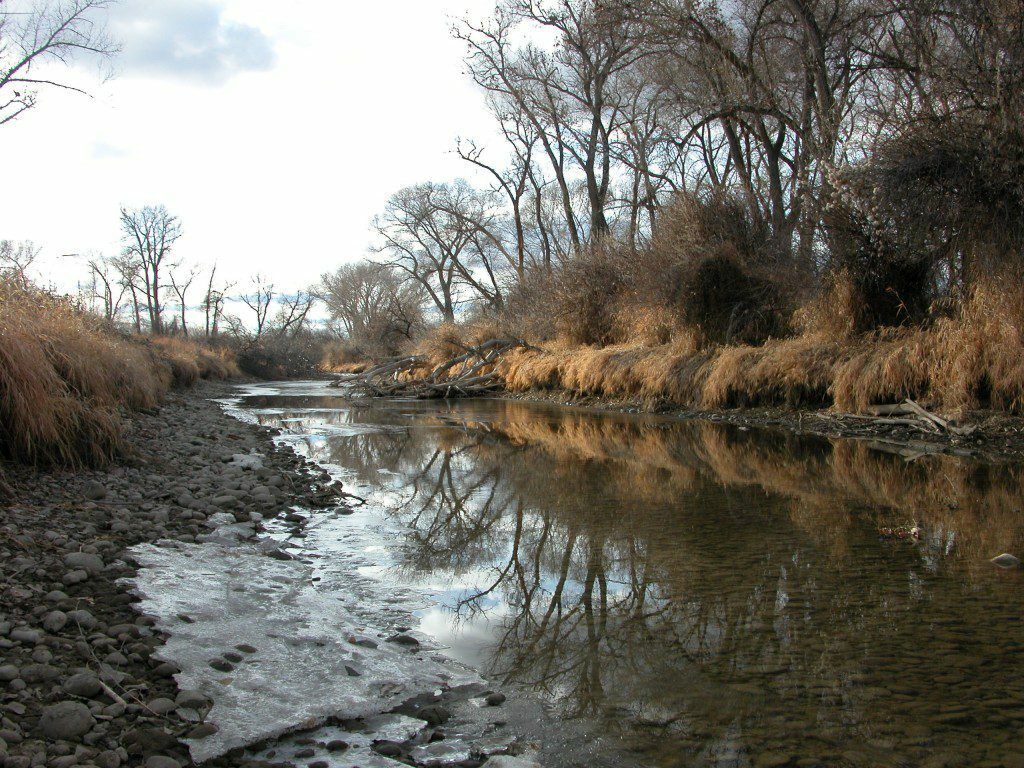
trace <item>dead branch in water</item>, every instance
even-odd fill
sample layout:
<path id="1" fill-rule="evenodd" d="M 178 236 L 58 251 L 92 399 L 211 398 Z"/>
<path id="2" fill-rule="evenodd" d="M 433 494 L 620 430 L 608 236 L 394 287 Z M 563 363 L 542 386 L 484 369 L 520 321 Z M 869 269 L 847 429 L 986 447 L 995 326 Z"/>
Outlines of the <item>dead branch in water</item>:
<path id="1" fill-rule="evenodd" d="M 462 397 L 486 394 L 500 388 L 503 383 L 493 367 L 502 355 L 514 349 L 531 347 L 524 340 L 511 338 L 495 338 L 473 347 L 464 347 L 465 352 L 443 361 L 422 375 L 427 359 L 422 355 L 412 355 L 383 362 L 362 373 L 339 377 L 334 386 L 346 385 L 375 397 L 414 397 L 424 399 Z"/>
<path id="2" fill-rule="evenodd" d="M 844 417 L 867 420 L 880 425 L 899 425 L 913 427 L 923 431 L 937 434 L 948 433 L 959 436 L 969 436 L 977 429 L 976 425 L 961 427 L 956 426 L 949 421 L 925 409 L 913 400 L 908 398 L 903 403 L 868 406 L 866 414 L 840 414 Z"/>

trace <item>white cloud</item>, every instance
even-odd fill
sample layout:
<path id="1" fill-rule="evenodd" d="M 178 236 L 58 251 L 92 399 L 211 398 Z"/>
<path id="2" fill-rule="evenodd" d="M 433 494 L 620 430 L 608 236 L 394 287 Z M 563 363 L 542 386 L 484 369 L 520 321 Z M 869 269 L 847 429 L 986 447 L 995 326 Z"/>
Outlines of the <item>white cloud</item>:
<path id="1" fill-rule="evenodd" d="M 465 176 L 472 171 L 452 153 L 456 136 L 474 137 L 495 150 L 501 146 L 481 92 L 462 74 L 462 46 L 449 36 L 450 17 L 472 2 L 478 11 L 493 7 L 494 0 L 391 0 L 379 3 L 324 2 L 320 0 L 226 0 L 214 7 L 217 26 L 201 10 L 212 5 L 194 0 L 124 0 L 122 6 L 169 29 L 193 28 L 193 41 L 221 40 L 232 24 L 265 31 L 275 55 L 271 68 L 253 68 L 236 40 L 231 57 L 215 44 L 220 62 L 201 79 L 142 70 L 131 63 L 132 38 L 124 39 L 123 75 L 101 85 L 91 84 L 92 99 L 61 91 L 42 94 L 39 108 L 0 130 L 6 184 L 0 185 L 0 238 L 31 239 L 43 247 L 48 279 L 71 288 L 85 273 L 80 263 L 54 258 L 63 253 L 114 252 L 119 248 L 118 211 L 121 205 L 163 204 L 182 219 L 185 233 L 178 245 L 181 258 L 205 266 L 217 261 L 218 275 L 244 286 L 257 271 L 273 278 L 279 290 L 291 293 L 344 262 L 366 254 L 370 221 L 393 191 L 412 183 Z M 178 5 L 199 8 L 196 19 L 180 21 Z"/>
<path id="2" fill-rule="evenodd" d="M 267 70 L 273 66 L 275 54 L 271 40 L 257 26 L 225 18 L 223 4 L 210 0 L 129 0 L 115 8 L 111 14 L 110 31 L 115 38 L 123 41 L 123 51 L 119 61 L 127 76 L 152 75 L 189 80 L 207 84 L 220 84 L 238 72 Z"/>

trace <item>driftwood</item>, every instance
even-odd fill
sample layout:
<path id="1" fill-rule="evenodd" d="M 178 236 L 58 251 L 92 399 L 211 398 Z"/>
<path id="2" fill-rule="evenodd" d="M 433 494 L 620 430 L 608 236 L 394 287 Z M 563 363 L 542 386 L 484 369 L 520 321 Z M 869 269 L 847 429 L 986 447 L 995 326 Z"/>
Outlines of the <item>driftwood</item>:
<path id="1" fill-rule="evenodd" d="M 865 414 L 842 414 L 846 417 L 867 420 L 877 424 L 912 427 L 933 434 L 950 434 L 958 436 L 969 436 L 977 430 L 977 425 L 969 425 L 965 427 L 956 426 L 949 421 L 925 409 L 913 400 L 908 398 L 903 403 L 867 406 Z"/>
<path id="2" fill-rule="evenodd" d="M 347 386 L 374 397 L 414 397 L 424 399 L 462 397 L 486 394 L 500 388 L 502 383 L 493 366 L 502 355 L 513 349 L 531 346 L 522 340 L 511 338 L 495 338 L 473 347 L 463 347 L 464 352 L 448 359 L 423 373 L 427 361 L 424 355 L 412 355 L 383 362 L 362 373 L 339 377 L 334 386 Z"/>

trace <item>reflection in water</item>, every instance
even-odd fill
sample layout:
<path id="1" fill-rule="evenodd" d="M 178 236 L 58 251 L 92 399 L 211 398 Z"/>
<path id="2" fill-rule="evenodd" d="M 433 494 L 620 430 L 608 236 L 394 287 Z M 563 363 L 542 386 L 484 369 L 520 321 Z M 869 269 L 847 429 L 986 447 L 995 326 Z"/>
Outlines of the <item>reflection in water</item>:
<path id="1" fill-rule="evenodd" d="M 483 671 L 542 693 L 561 716 L 595 715 L 653 765 L 842 765 L 863 766 L 1024 765 L 1024 635 L 1019 616 L 1024 589 L 1019 572 L 996 572 L 986 560 L 998 552 L 1024 550 L 1024 473 L 1020 467 L 972 464 L 946 457 L 924 457 L 909 463 L 860 443 L 828 441 L 647 417 L 597 415 L 504 401 L 354 404 L 333 398 L 253 397 L 243 402 L 265 421 L 304 436 L 314 458 L 341 467 L 362 486 L 388 488 L 392 514 L 407 532 L 399 543 L 404 580 L 428 578 L 457 585 L 449 602 L 452 634 L 487 632 Z M 916 522 L 925 530 L 921 542 L 879 539 L 878 528 Z"/>

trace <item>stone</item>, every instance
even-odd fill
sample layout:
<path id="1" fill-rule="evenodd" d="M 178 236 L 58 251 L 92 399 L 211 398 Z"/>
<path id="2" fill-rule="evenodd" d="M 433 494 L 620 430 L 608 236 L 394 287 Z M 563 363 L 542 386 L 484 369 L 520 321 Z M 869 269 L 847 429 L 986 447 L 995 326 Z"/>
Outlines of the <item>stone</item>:
<path id="1" fill-rule="evenodd" d="M 71 676 L 63 683 L 63 688 L 66 693 L 84 698 L 93 698 L 100 694 L 102 690 L 102 686 L 98 678 L 93 674 L 89 672 L 83 672 Z"/>
<path id="2" fill-rule="evenodd" d="M 98 501 L 106 498 L 108 493 L 107 488 L 100 483 L 95 481 L 91 481 L 84 487 L 83 494 L 86 499 L 93 501 Z"/>
<path id="3" fill-rule="evenodd" d="M 68 616 L 63 611 L 55 610 L 46 614 L 41 625 L 49 632 L 54 633 L 61 631 L 68 622 Z"/>
<path id="4" fill-rule="evenodd" d="M 88 580 L 89 576 L 88 572 L 83 569 L 76 569 L 65 573 L 62 577 L 62 583 L 68 586 L 72 586 Z"/>
<path id="5" fill-rule="evenodd" d="M 42 641 L 42 633 L 36 630 L 25 627 L 19 627 L 12 630 L 9 634 L 9 639 L 15 642 L 26 644 L 36 644 Z"/>
<path id="6" fill-rule="evenodd" d="M 346 750 L 349 748 L 348 742 L 340 739 L 335 739 L 327 742 L 326 747 L 329 752 L 338 752 Z"/>
<path id="7" fill-rule="evenodd" d="M 211 706 L 210 700 L 200 692 L 193 690 L 183 690 L 177 694 L 174 704 L 179 708 L 201 710 Z"/>
<path id="8" fill-rule="evenodd" d="M 539 762 L 523 757 L 504 755 L 496 755 L 488 759 L 486 765 L 490 768 L 542 768 Z"/>
<path id="9" fill-rule="evenodd" d="M 152 700 L 146 705 L 149 710 L 154 713 L 160 715 L 164 715 L 174 711 L 177 707 L 176 703 L 172 700 L 168 698 L 161 697 Z"/>
<path id="10" fill-rule="evenodd" d="M 417 639 L 407 634 L 399 633 L 388 638 L 388 642 L 389 642 L 401 645 L 412 646 L 419 646 L 420 644 Z"/>
<path id="11" fill-rule="evenodd" d="M 92 759 L 97 768 L 119 768 L 121 763 L 121 759 L 117 752 L 113 750 L 106 750 L 101 752 Z"/>
<path id="12" fill-rule="evenodd" d="M 506 696 L 498 692 L 488 694 L 485 698 L 485 703 L 489 706 L 495 707 L 504 704 L 506 700 Z"/>
<path id="13" fill-rule="evenodd" d="M 90 612 L 84 609 L 80 609 L 67 612 L 68 621 L 74 622 L 83 629 L 88 630 L 94 629 L 97 626 L 98 622 Z"/>
<path id="14" fill-rule="evenodd" d="M 48 739 L 72 740 L 79 739 L 90 731 L 95 723 L 93 716 L 88 707 L 81 703 L 72 701 L 65 701 L 47 707 L 43 709 L 39 722 L 40 729 Z"/>
<path id="15" fill-rule="evenodd" d="M 60 674 L 59 670 L 54 666 L 47 664 L 31 664 L 21 667 L 20 674 L 21 679 L 30 684 L 50 681 L 58 678 Z"/>
<path id="16" fill-rule="evenodd" d="M 20 674 L 19 669 L 13 665 L 8 664 L 6 665 L 0 666 L 0 682 L 9 682 L 19 678 Z"/>
<path id="17" fill-rule="evenodd" d="M 371 747 L 373 751 L 383 756 L 392 758 L 401 756 L 403 752 L 401 745 L 397 742 L 386 740 L 374 742 Z"/>
<path id="18" fill-rule="evenodd" d="M 188 731 L 188 738 L 195 739 L 202 739 L 212 735 L 218 731 L 217 726 L 211 723 L 200 723 Z"/>
<path id="19" fill-rule="evenodd" d="M 177 760 L 171 757 L 162 755 L 152 755 L 145 760 L 145 768 L 181 768 L 181 763 Z"/>
<path id="20" fill-rule="evenodd" d="M 104 566 L 103 560 L 99 555 L 85 552 L 73 552 L 66 555 L 64 559 L 66 565 L 69 569 L 76 570 L 83 570 L 91 575 L 95 575 L 101 572 Z"/>
<path id="21" fill-rule="evenodd" d="M 450 712 L 444 707 L 439 705 L 428 705 L 418 710 L 416 716 L 426 721 L 431 726 L 437 726 L 441 725 L 449 720 L 451 716 Z"/>
<path id="22" fill-rule="evenodd" d="M 1003 553 L 991 559 L 990 562 L 1001 568 L 1008 569 L 1020 566 L 1021 560 L 1014 555 L 1007 553 Z"/>

